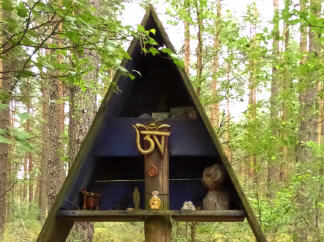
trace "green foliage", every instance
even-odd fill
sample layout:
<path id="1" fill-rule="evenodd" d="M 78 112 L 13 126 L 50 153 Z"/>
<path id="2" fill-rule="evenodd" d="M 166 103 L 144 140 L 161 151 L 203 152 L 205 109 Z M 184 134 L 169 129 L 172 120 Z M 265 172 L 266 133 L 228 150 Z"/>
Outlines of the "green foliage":
<path id="1" fill-rule="evenodd" d="M 295 227 L 297 222 L 307 229 L 310 241 L 323 241 L 323 189 L 324 185 L 323 174 L 324 147 L 313 140 L 304 140 L 300 137 L 301 121 L 306 119 L 300 109 L 305 105 L 301 101 L 302 95 L 316 85 L 317 92 L 312 109 L 312 115 L 319 115 L 322 107 L 318 104 L 323 98 L 324 63 L 323 52 L 323 19 L 316 14 L 317 7 L 308 5 L 303 12 L 289 1 L 285 1 L 286 6 L 275 14 L 273 20 L 265 25 L 255 2 L 247 6 L 243 17 L 223 8 L 220 20 L 216 15 L 216 1 L 196 0 L 168 0 L 166 10 L 171 17 L 169 23 L 180 26 L 184 21 L 190 24 L 192 53 L 191 78 L 195 85 L 195 46 L 197 26 L 202 20 L 203 49 L 202 91 L 201 100 L 208 113 L 210 103 L 219 103 L 222 110 L 229 99 L 231 110 L 236 105 L 241 106 L 242 116 L 226 121 L 226 111 L 220 111 L 221 126 L 215 128 L 220 140 L 231 150 L 232 165 L 256 214 L 269 241 L 294 241 L 296 234 Z M 32 152 L 36 157 L 34 164 L 36 168 L 29 175 L 37 177 L 40 171 L 40 128 L 43 121 L 40 103 L 41 79 L 58 79 L 66 86 L 75 85 L 84 90 L 91 88 L 97 92 L 100 85 L 110 84 L 116 92 L 120 92 L 116 83 L 110 83 L 110 73 L 117 70 L 132 79 L 142 74 L 135 70 L 130 73 L 120 64 L 122 58 L 131 59 L 123 47 L 130 35 L 139 37 L 144 54 L 159 55 L 172 59 L 178 66 L 183 67 L 182 52 L 178 55 L 168 48 L 159 48 L 155 39 L 156 29 L 147 30 L 139 24 L 135 30 L 122 24 L 116 17 L 122 13 L 123 7 L 118 0 L 102 2 L 100 8 L 91 5 L 88 0 L 38 1 L 27 1 L 7 0 L 1 2 L 3 11 L 2 46 L 0 50 L 0 61 L 14 64 L 9 74 L 4 72 L 4 79 L 11 79 L 12 85 L 9 90 L 0 89 L 0 112 L 9 108 L 8 100 L 18 103 L 13 127 L 0 129 L 0 142 L 9 144 L 12 149 L 10 162 L 14 168 L 9 175 L 11 181 L 19 180 L 15 186 L 15 196 L 4 236 L 4 241 L 35 241 L 42 225 L 37 219 L 39 212 L 36 205 L 18 201 L 23 186 L 37 183 L 22 176 L 22 165 L 26 152 Z M 253 235 L 246 221 L 242 223 L 198 223 L 196 229 L 196 241 L 253 241 Z M 95 223 L 94 241 L 130 241 L 144 241 L 143 223 Z M 316 37 L 311 44 L 312 48 L 319 47 L 317 52 L 300 52 L 298 28 L 303 25 Z M 177 223 L 173 221 L 173 241 L 190 241 L 190 227 L 188 223 Z M 290 32 L 289 44 L 277 54 L 273 52 L 273 40 L 280 40 L 280 46 L 284 45 L 285 37 L 282 29 L 277 33 L 268 25 L 277 24 L 281 28 L 277 22 L 284 23 Z M 269 166 L 290 170 L 285 180 L 276 179 L 271 187 L 267 183 Z M 275 121 L 271 120 L 270 114 L 273 107 L 269 97 L 274 77 L 278 80 L 278 93 L 274 100 L 279 111 Z M 252 86 L 257 90 L 257 104 L 248 106 L 245 102 Z M 68 140 L 67 128 L 62 138 L 64 146 L 60 153 L 64 162 L 68 163 L 66 152 Z M 220 48 L 215 50 L 213 41 L 218 20 L 220 24 Z M 297 160 L 299 149 L 313 154 L 308 162 Z M 92 70 L 97 70 L 99 83 L 93 83 L 87 76 Z M 211 92 L 211 83 L 216 77 L 218 81 L 217 94 Z M 213 69 L 215 53 L 219 56 L 219 66 L 215 75 Z M 288 165 L 284 159 L 284 147 L 292 153 Z M 32 112 L 27 113 L 25 99 L 31 99 Z M 27 121 L 33 121 L 32 132 L 26 132 Z M 231 140 L 226 143 L 227 123 Z M 253 180 L 249 177 L 250 169 L 257 175 Z M 250 164 L 249 159 L 256 156 L 256 164 Z M 29 88 L 30 97 L 25 97 L 27 88 Z M 142 1 L 141 5 L 147 5 L 149 1 Z M 65 97 L 56 102 L 66 102 Z M 250 115 L 253 109 L 257 115 Z M 197 20 L 197 10 L 200 14 Z"/>
<path id="2" fill-rule="evenodd" d="M 94 242 L 101 242 L 108 241 L 107 239 L 109 238 L 109 241 L 115 241 L 135 242 L 144 241 L 144 225 L 142 222 L 120 223 L 114 222 L 116 223 L 96 223 L 95 226 L 95 231 L 93 239 Z"/>
<path id="3" fill-rule="evenodd" d="M 38 235 L 42 225 L 37 219 L 39 211 L 36 204 L 29 204 L 25 202 L 15 201 L 14 203 L 15 207 L 11 216 L 6 224 L 5 230 L 4 237 L 3 236 L 4 241 L 8 241 L 27 242 L 36 241 Z"/>

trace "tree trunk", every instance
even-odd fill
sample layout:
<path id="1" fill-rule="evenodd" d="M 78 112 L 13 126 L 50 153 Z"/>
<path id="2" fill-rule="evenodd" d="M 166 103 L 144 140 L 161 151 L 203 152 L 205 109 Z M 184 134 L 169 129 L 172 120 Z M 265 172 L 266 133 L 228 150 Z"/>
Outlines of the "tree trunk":
<path id="1" fill-rule="evenodd" d="M 185 70 L 188 76 L 189 76 L 190 64 L 190 25 L 188 21 L 184 20 L 184 34 L 185 38 L 184 43 L 184 64 Z"/>
<path id="2" fill-rule="evenodd" d="M 203 69 L 202 62 L 202 51 L 203 47 L 202 32 L 203 24 L 202 9 L 201 5 L 198 0 L 196 2 L 196 9 L 197 25 L 198 29 L 197 34 L 197 42 L 198 40 L 196 51 L 197 58 L 196 69 L 196 79 L 197 85 L 196 92 L 198 97 L 199 97 L 201 93 L 202 77 L 202 67 Z"/>
<path id="3" fill-rule="evenodd" d="M 280 167 L 280 177 L 279 177 L 281 182 L 287 182 L 287 177 L 288 171 L 292 157 L 292 151 L 291 147 L 289 143 L 289 111 L 286 102 L 282 102 L 282 125 L 283 123 L 282 137 L 285 142 L 284 143 L 282 153 L 283 158 Z M 284 65 L 285 65 L 283 78 L 282 91 L 285 96 L 289 96 L 288 93 L 290 93 L 291 80 L 288 68 L 286 67 L 289 65 L 289 61 L 284 55 Z M 286 54 L 289 50 L 289 24 L 287 20 L 285 20 L 284 27 L 284 48 Z M 290 4 L 290 0 L 285 0 L 285 7 L 286 11 L 289 11 Z"/>
<path id="4" fill-rule="evenodd" d="M 34 179 L 33 172 L 33 157 L 31 152 L 26 152 L 25 156 L 26 158 L 25 163 L 25 167 L 26 169 L 24 170 L 26 179 L 25 182 L 26 186 L 28 185 L 28 195 L 29 207 L 31 210 L 31 206 L 33 201 L 33 182 L 34 184 L 33 177 Z M 32 113 L 31 108 L 31 102 L 30 87 L 30 83 L 28 80 L 25 87 L 25 92 L 23 93 L 25 97 L 26 101 L 26 110 L 27 112 L 30 116 L 31 118 Z M 32 129 L 31 126 L 31 120 L 29 117 L 26 121 L 26 129 L 25 127 L 26 132 L 30 134 Z M 27 173 L 28 175 L 28 179 L 27 178 Z M 27 179 L 28 181 L 29 182 L 27 184 Z M 26 192 L 27 194 L 27 191 L 23 191 Z M 27 197 L 26 195 L 25 198 Z"/>
<path id="5" fill-rule="evenodd" d="M 7 169 L 9 161 L 8 160 L 8 153 L 9 147 L 7 143 L 0 142 L 0 241 L 4 231 L 4 225 L 6 221 L 6 215 L 7 207 L 6 209 L 7 193 Z M 8 132 L 8 127 L 10 123 L 9 116 L 10 118 L 9 105 L 10 98 L 11 97 L 7 96 L 11 86 L 11 79 L 3 74 L 9 69 L 8 56 L 3 56 L 7 59 L 1 58 L 0 61 L 0 89 L 1 93 L 0 98 L 0 104 L 6 105 L 8 106 L 0 110 L 0 129 Z M 9 17 L 8 12 L 0 8 L 0 26 L 5 28 L 5 24 L 2 22 Z M 0 38 L 0 47 L 4 37 L 3 38 L 3 34 Z M 7 136 L 4 133 L 3 136 Z"/>
<path id="6" fill-rule="evenodd" d="M 27 180 L 28 170 L 28 155 L 29 154 L 25 153 L 24 157 L 24 161 L 23 178 L 23 196 L 21 198 L 21 202 L 23 203 L 25 202 L 27 197 L 28 197 L 27 188 L 27 182 L 28 178 Z"/>
<path id="7" fill-rule="evenodd" d="M 76 86 L 70 86 L 69 89 L 69 148 L 68 152 L 69 162 L 69 166 L 71 166 L 75 159 L 83 141 L 91 125 L 97 110 L 97 106 L 96 91 L 89 85 L 86 90 L 87 91 L 82 91 L 80 87 Z M 69 236 L 70 237 L 81 239 L 81 241 L 92 241 L 92 237 L 94 232 L 94 227 L 92 223 L 86 222 L 77 222 L 74 226 Z M 98 64 L 95 60 L 95 58 L 88 59 L 91 61 L 94 68 L 94 70 L 88 73 L 85 77 L 85 83 L 98 83 Z M 90 52 L 87 57 L 91 56 Z M 70 238 L 67 239 L 70 241 Z"/>
<path id="8" fill-rule="evenodd" d="M 48 209 L 50 209 L 54 203 L 57 195 L 64 181 L 65 177 L 65 173 L 63 161 L 61 159 L 62 154 L 63 150 L 63 143 L 61 137 L 64 131 L 64 118 L 65 120 L 64 112 L 63 89 L 64 89 L 63 84 L 57 77 L 61 74 L 57 71 L 53 73 L 54 77 L 49 80 L 49 98 L 50 102 L 49 106 L 48 121 L 49 143 L 48 147 L 49 151 L 48 168 L 48 182 L 47 186 L 48 200 Z M 59 36 L 54 35 L 52 42 L 58 46 L 62 46 L 62 40 L 60 40 Z M 57 58 L 60 63 L 62 63 L 62 56 L 58 54 L 54 50 L 50 53 Z M 62 23 L 58 27 L 58 32 L 62 31 Z"/>
<path id="9" fill-rule="evenodd" d="M 41 171 L 40 178 L 40 183 L 39 202 L 39 206 L 40 210 L 39 219 L 40 221 L 44 221 L 46 217 L 47 209 L 47 191 L 48 175 L 47 177 L 48 171 L 49 149 L 49 142 L 48 144 L 49 136 L 48 124 L 49 118 L 49 95 L 48 82 L 46 78 L 42 78 L 42 86 L 41 90 L 42 94 L 42 102 L 41 100 L 42 108 L 42 117 L 43 121 L 42 126 L 42 145 L 41 149 L 42 151 L 41 156 L 40 173 Z"/>
<path id="10" fill-rule="evenodd" d="M 4 230 L 4 226 L 6 218 L 6 204 L 7 190 L 6 192 L 7 186 L 7 177 L 8 155 L 8 151 L 9 147 L 7 143 L 0 142 L 0 239 L 1 241 L 1 236 Z M 5 109 L 0 109 L 0 129 L 8 131 L 9 121 L 9 98 L 1 96 L 3 97 L 0 100 L 0 104 L 8 105 Z M 3 79 L 0 73 L 0 91 L 8 92 L 10 88 L 10 79 Z M 0 71 L 5 71 L 7 66 L 0 58 Z"/>
<path id="11" fill-rule="evenodd" d="M 249 123 L 253 122 L 256 118 L 256 90 L 257 86 L 256 71 L 256 59 L 252 53 L 256 51 L 257 46 L 256 33 L 256 23 L 255 23 L 252 28 L 252 24 L 251 23 L 250 30 L 250 53 L 249 60 L 249 94 L 248 111 L 248 115 Z M 249 177 L 254 181 L 256 177 L 255 169 L 256 163 L 256 156 L 255 154 L 251 154 L 249 159 L 248 170 Z M 255 5 L 254 8 L 254 18 L 257 19 L 257 10 Z M 251 136 L 253 137 L 256 135 L 254 134 Z M 255 131 L 250 131 L 253 132 Z"/>
<path id="12" fill-rule="evenodd" d="M 303 88 L 301 91 L 299 96 L 300 106 L 299 145 L 297 147 L 297 155 L 298 169 L 297 171 L 299 175 L 305 175 L 305 170 L 310 162 L 317 160 L 311 149 L 306 146 L 306 142 L 312 141 L 317 142 L 317 125 L 318 115 L 316 111 L 317 103 L 318 71 L 314 70 L 301 78 L 300 79 L 300 84 Z M 295 229 L 296 241 L 307 241 L 310 230 L 310 226 L 307 226 L 304 221 L 313 220 L 314 214 L 312 208 L 314 205 L 310 203 L 309 199 L 307 196 L 307 191 L 305 181 L 302 181 L 297 197 L 296 203 L 300 216 L 305 219 L 296 222 Z M 318 58 L 320 51 L 320 32 L 316 32 L 316 28 L 311 27 L 309 33 L 309 50 L 311 58 Z M 307 62 L 307 29 L 305 25 L 301 23 L 301 29 L 300 48 L 301 52 L 306 54 L 301 61 L 301 65 Z M 310 2 L 310 14 L 319 18 L 320 16 L 320 8 L 321 6 L 319 1 L 314 0 Z M 306 1 L 300 0 L 301 11 L 306 11 Z"/>
<path id="13" fill-rule="evenodd" d="M 225 152 L 229 161 L 231 162 L 232 161 L 232 157 L 229 142 L 230 144 L 230 121 L 231 117 L 230 110 L 230 77 L 231 67 L 231 63 L 229 60 L 227 63 L 227 70 L 226 77 L 227 81 L 226 92 L 226 124 L 225 141 L 226 145 Z M 230 53 L 229 54 L 230 56 Z"/>
<path id="14" fill-rule="evenodd" d="M 8 162 L 7 175 L 8 179 L 7 183 L 8 185 L 8 189 L 7 191 L 8 195 L 6 208 L 7 206 L 7 218 L 10 218 L 11 214 L 13 214 L 15 210 L 16 206 L 15 205 L 15 189 L 17 181 L 16 182 L 17 169 L 17 165 L 13 162 Z M 14 127 L 15 120 L 16 104 L 14 100 L 12 100 L 11 99 L 9 108 L 10 114 L 10 118 L 9 125 L 10 127 Z M 14 143 L 9 146 L 8 155 L 8 160 L 11 161 L 14 159 L 15 143 Z"/>
<path id="15" fill-rule="evenodd" d="M 278 142 L 275 140 L 279 138 L 278 126 L 279 108 L 279 102 L 278 98 L 279 94 L 279 78 L 278 71 L 275 66 L 279 59 L 279 39 L 280 35 L 279 24 L 279 7 L 278 0 L 273 0 L 274 11 L 273 24 L 274 22 L 273 35 L 273 52 L 272 50 L 273 57 L 272 74 L 271 85 L 270 108 L 270 125 L 272 136 L 276 138 L 272 143 L 272 147 L 268 162 L 267 185 L 267 196 L 271 198 L 273 195 L 272 190 L 272 186 L 276 184 L 279 180 L 279 163 L 278 161 L 279 157 L 273 157 L 272 153 L 277 152 L 278 148 Z"/>
<path id="16" fill-rule="evenodd" d="M 219 61 L 220 41 L 221 21 L 221 0 L 217 0 L 217 12 L 215 24 L 214 48 L 215 53 L 214 57 L 213 66 L 213 78 L 211 87 L 212 97 L 216 99 L 213 102 L 210 107 L 211 122 L 214 128 L 215 127 L 219 128 L 219 108 L 217 96 L 218 96 L 218 91 L 217 93 L 218 85 L 218 81 L 217 74 L 219 67 Z"/>
<path id="17" fill-rule="evenodd" d="M 63 147 L 61 138 L 62 132 L 62 122 L 64 125 L 64 103 L 62 103 L 63 91 L 62 83 L 56 79 L 51 79 L 49 85 L 49 95 L 50 99 L 49 112 L 49 120 L 48 124 L 49 138 L 49 145 L 48 176 L 48 208 L 50 209 L 54 203 L 56 197 L 64 180 L 64 176 L 65 172 L 63 168 L 63 162 L 61 159 L 61 152 Z"/>

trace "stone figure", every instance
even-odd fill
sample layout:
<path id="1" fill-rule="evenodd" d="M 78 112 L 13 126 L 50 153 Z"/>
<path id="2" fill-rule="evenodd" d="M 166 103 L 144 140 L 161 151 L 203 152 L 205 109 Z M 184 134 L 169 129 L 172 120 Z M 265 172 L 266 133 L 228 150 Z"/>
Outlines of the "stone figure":
<path id="1" fill-rule="evenodd" d="M 214 164 L 214 165 L 205 168 L 203 172 L 203 176 L 202 181 L 204 185 L 208 188 L 208 192 L 204 199 L 203 200 L 203 209 L 206 210 L 228 210 L 229 208 L 230 197 L 229 193 L 223 186 L 223 182 L 225 178 L 226 174 L 225 169 L 222 165 L 218 164 Z"/>
<path id="2" fill-rule="evenodd" d="M 137 211 L 140 207 L 140 193 L 137 186 L 135 186 L 133 193 L 133 199 L 134 207 Z"/>

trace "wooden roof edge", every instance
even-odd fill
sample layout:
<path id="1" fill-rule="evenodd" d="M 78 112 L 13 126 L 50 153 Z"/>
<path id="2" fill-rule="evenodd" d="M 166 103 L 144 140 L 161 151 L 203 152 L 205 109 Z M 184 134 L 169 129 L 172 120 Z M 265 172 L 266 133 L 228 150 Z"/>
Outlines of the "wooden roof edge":
<path id="1" fill-rule="evenodd" d="M 265 237 L 254 213 L 236 177 L 233 169 L 224 152 L 221 144 L 218 138 L 200 101 L 191 83 L 189 78 L 184 69 L 175 64 L 184 82 L 201 117 L 208 132 L 209 133 L 225 167 L 236 190 L 241 201 L 247 216 L 248 221 L 255 236 L 258 241 L 266 241 Z M 169 39 L 167 34 L 158 17 L 152 5 L 150 9 L 152 13 L 152 16 L 156 23 L 158 27 L 167 48 L 168 48 L 175 52 L 175 50 L 172 44 Z"/>
<path id="2" fill-rule="evenodd" d="M 99 133 L 101 125 L 103 125 L 106 113 L 109 107 L 109 101 L 114 93 L 115 87 L 111 84 L 101 104 L 93 122 L 81 146 L 77 156 L 70 170 L 70 171 L 61 188 L 39 235 L 37 241 L 49 241 L 45 238 L 50 238 L 55 231 L 55 226 L 62 228 L 62 221 L 57 221 L 56 215 L 60 208 L 64 202 L 64 197 L 68 192 L 75 178 L 82 167 L 85 158 L 90 151 Z M 242 203 L 247 216 L 248 221 L 252 229 L 257 241 L 266 241 L 260 226 L 248 202 L 229 162 L 225 154 L 210 122 L 192 86 L 188 76 L 183 69 L 176 65 L 177 68 L 183 80 L 206 127 L 217 149 L 237 192 Z M 140 24 L 145 26 L 150 16 L 153 18 L 160 32 L 166 47 L 176 53 L 175 49 L 170 40 L 152 5 L 150 5 Z M 134 38 L 131 43 L 127 53 L 131 56 L 138 42 L 138 38 Z M 113 79 L 113 82 L 117 83 L 121 76 L 121 72 L 117 71 Z M 129 60 L 125 58 L 121 61 L 121 66 L 126 67 Z M 73 226 L 69 223 L 63 226 Z M 60 241 L 57 236 L 58 241 Z"/>
<path id="3" fill-rule="evenodd" d="M 60 225 L 55 225 L 56 215 L 62 205 L 63 205 L 65 196 L 68 192 L 73 182 L 81 168 L 85 158 L 90 151 L 96 139 L 99 134 L 100 128 L 104 121 L 106 113 L 109 107 L 110 100 L 115 90 L 115 86 L 111 84 L 98 110 L 90 128 L 82 144 L 70 170 L 63 184 L 47 217 L 40 233 L 38 237 L 37 241 L 47 241 L 47 240 L 55 230 L 55 226 L 59 226 Z M 127 53 L 131 56 L 138 42 L 138 39 L 134 37 L 127 51 Z M 118 81 L 122 74 L 119 70 L 115 74 L 112 82 L 118 83 Z M 148 20 L 150 15 L 150 11 L 147 11 L 141 23 L 145 25 Z M 126 58 L 124 58 L 121 63 L 121 66 L 125 67 L 130 60 Z"/>
<path id="4" fill-rule="evenodd" d="M 176 51 L 168 36 L 168 35 L 163 26 L 160 20 L 159 19 L 157 14 L 152 4 L 151 6 L 150 4 L 149 8 L 151 15 L 158 28 L 160 33 L 167 48 L 171 50 L 172 52 L 176 53 Z"/>
<path id="5" fill-rule="evenodd" d="M 266 241 L 265 237 L 254 213 L 237 179 L 233 169 L 227 157 L 224 152 L 221 144 L 212 126 L 206 113 L 205 112 L 203 107 L 189 79 L 189 78 L 185 72 L 181 67 L 177 66 L 177 68 L 184 81 L 187 88 L 201 117 L 206 128 L 212 139 L 215 146 L 226 169 L 242 203 L 244 209 L 247 215 L 247 218 L 253 232 L 258 242 L 259 241 Z"/>

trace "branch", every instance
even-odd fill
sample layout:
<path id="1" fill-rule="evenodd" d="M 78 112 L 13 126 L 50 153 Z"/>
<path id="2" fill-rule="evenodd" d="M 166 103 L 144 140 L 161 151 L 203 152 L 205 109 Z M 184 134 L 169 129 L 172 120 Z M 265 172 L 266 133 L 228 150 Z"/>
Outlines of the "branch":
<path id="1" fill-rule="evenodd" d="M 31 17 L 32 11 L 35 7 L 41 0 L 38 0 L 38 1 L 34 3 L 34 4 L 30 9 L 27 20 L 26 26 L 23 32 L 21 37 L 19 38 L 17 42 L 1 53 L 2 54 L 7 52 L 16 46 L 19 45 L 24 38 L 26 34 L 29 29 L 29 26 L 31 21 Z M 5 45 L 12 41 L 13 36 L 4 44 Z M 4 48 L 2 45 L 1 49 Z"/>
<path id="2" fill-rule="evenodd" d="M 39 45 L 28 58 L 25 62 L 23 66 L 21 71 L 19 73 L 12 86 L 9 94 L 11 95 L 17 83 L 17 81 L 20 77 L 24 70 L 26 69 L 27 65 L 30 61 L 34 55 L 49 38 L 54 34 L 56 30 L 59 26 L 61 24 L 62 20 L 60 20 L 55 26 L 51 32 L 47 37 L 43 39 Z"/>
<path id="3" fill-rule="evenodd" d="M 4 193 L 0 195 L 0 198 L 4 197 L 12 188 L 13 190 L 13 187 L 17 184 L 19 180 L 17 179 Z"/>

